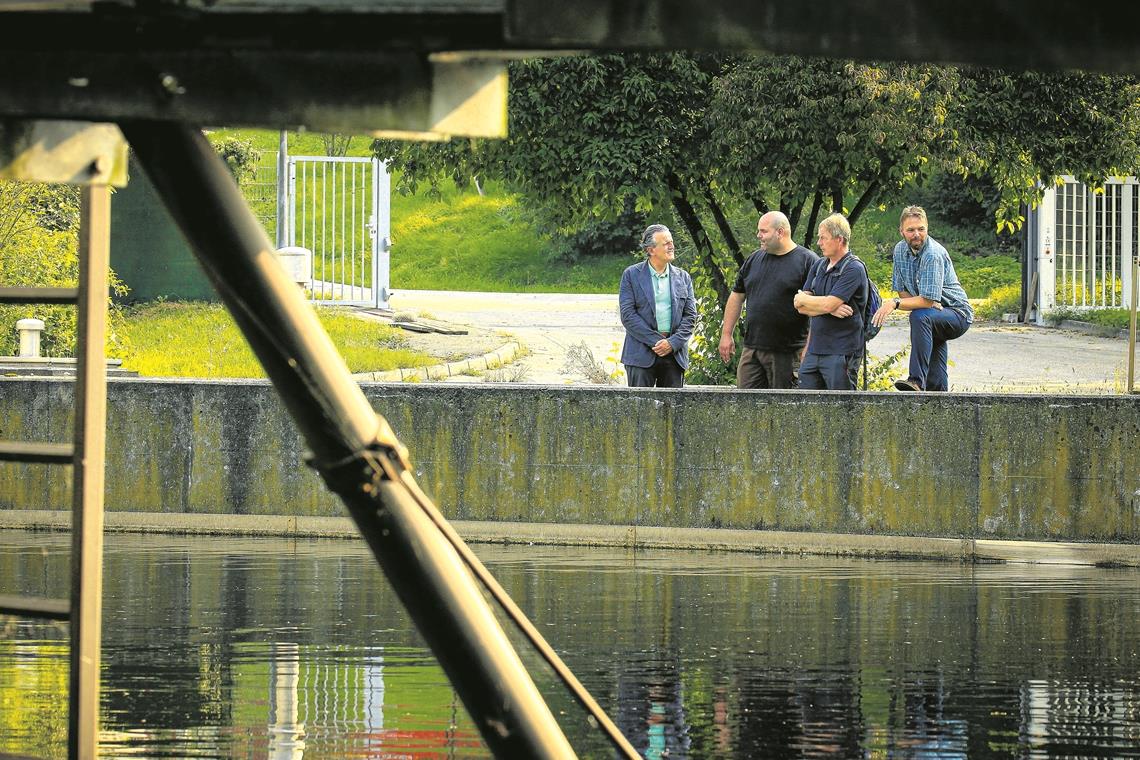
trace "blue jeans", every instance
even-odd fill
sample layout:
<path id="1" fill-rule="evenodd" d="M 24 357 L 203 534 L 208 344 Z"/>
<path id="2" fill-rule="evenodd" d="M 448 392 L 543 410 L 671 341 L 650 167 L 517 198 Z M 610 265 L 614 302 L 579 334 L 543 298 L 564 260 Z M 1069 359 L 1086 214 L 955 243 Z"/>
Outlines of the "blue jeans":
<path id="1" fill-rule="evenodd" d="M 862 353 L 858 352 L 850 355 L 829 354 L 825 355 L 808 353 L 801 364 L 799 372 L 800 389 L 808 390 L 835 390 L 852 391 L 856 389 L 856 380 Z"/>
<path id="2" fill-rule="evenodd" d="M 950 308 L 922 308 L 910 313 L 911 353 L 908 377 L 926 391 L 948 391 L 947 364 L 948 360 L 947 341 L 960 337 L 966 332 L 970 324 L 964 315 Z"/>

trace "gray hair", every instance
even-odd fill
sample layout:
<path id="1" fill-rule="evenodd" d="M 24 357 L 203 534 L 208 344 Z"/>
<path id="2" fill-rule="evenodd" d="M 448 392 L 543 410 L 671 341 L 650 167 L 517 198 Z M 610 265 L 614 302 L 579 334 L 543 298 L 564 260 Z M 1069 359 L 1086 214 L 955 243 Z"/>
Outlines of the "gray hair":
<path id="1" fill-rule="evenodd" d="M 760 217 L 769 217 L 771 229 L 777 232 L 785 232 L 790 238 L 791 232 L 791 226 L 788 218 L 783 212 L 777 211 L 769 211 Z"/>
<path id="2" fill-rule="evenodd" d="M 827 232 L 832 238 L 841 238 L 849 243 L 851 238 L 851 229 L 848 221 L 841 213 L 833 213 L 822 221 L 819 226 Z"/>
<path id="3" fill-rule="evenodd" d="M 671 233 L 667 226 L 660 224 L 652 224 L 646 228 L 642 235 L 640 247 L 645 251 L 655 246 L 655 234 L 662 232 Z"/>
<path id="4" fill-rule="evenodd" d="M 921 206 L 912 205 L 904 208 L 900 216 L 900 226 L 905 224 L 906 219 L 911 218 L 920 218 L 924 223 L 928 223 L 927 215 L 925 211 Z"/>

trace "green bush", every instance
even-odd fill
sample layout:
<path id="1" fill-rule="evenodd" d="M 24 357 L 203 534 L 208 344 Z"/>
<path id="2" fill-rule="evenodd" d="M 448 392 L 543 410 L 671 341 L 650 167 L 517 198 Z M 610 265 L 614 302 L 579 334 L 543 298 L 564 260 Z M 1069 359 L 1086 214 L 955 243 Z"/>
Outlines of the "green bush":
<path id="1" fill-rule="evenodd" d="M 1004 313 L 1019 313 L 1021 306 L 1021 285 L 1017 283 L 996 288 L 992 290 L 988 301 L 976 310 L 976 315 L 983 319 L 998 320 Z"/>
<path id="2" fill-rule="evenodd" d="M 39 191 L 47 186 L 0 182 L 0 203 L 9 232 L 0 237 L 0 282 L 9 287 L 75 287 L 78 281 L 77 209 L 70 208 L 72 193 Z M 69 357 L 75 355 L 77 331 L 77 312 L 74 306 L 51 306 L 39 304 L 0 305 L 0 355 L 15 355 L 20 344 L 15 322 L 24 318 L 39 318 L 46 323 L 41 339 L 41 354 L 47 357 Z M 109 301 L 106 352 L 115 356 L 124 350 L 121 334 L 121 311 Z M 115 295 L 126 295 L 126 287 L 109 271 L 109 288 Z"/>
<path id="3" fill-rule="evenodd" d="M 1129 328 L 1130 310 L 1121 308 L 1107 309 L 1080 309 L 1069 307 L 1059 307 L 1045 313 L 1044 316 L 1047 322 L 1055 326 L 1066 320 L 1086 322 L 1103 326 L 1124 329 Z"/>
<path id="4" fill-rule="evenodd" d="M 1002 289 L 1015 286 L 1020 293 L 1021 266 L 1019 260 L 1003 255 L 993 255 L 980 258 L 970 258 L 956 255 L 952 255 L 956 273 L 968 296 L 972 298 L 990 298 L 996 289 Z"/>

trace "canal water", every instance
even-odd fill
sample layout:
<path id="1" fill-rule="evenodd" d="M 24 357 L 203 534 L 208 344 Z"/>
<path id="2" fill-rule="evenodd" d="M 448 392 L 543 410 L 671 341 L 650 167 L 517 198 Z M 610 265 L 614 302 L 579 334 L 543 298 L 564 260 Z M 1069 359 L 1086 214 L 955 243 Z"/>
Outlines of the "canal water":
<path id="1" fill-rule="evenodd" d="M 689 552 L 637 552 L 527 546 L 476 546 L 478 553 L 645 757 L 702 758 L 899 757 L 1140 757 L 1140 574 L 1136 570 L 1013 565 L 975 565 Z M 422 758 L 482 757 L 488 754 L 452 689 L 359 541 L 109 535 L 106 542 L 101 745 L 105 757 L 323 758 L 328 757 Z M 0 754 L 58 758 L 66 744 L 67 627 L 0 617 Z M 0 530 L 0 593 L 66 595 L 68 536 Z M 609 757 L 606 746 L 545 670 L 535 676 L 582 756 Z"/>

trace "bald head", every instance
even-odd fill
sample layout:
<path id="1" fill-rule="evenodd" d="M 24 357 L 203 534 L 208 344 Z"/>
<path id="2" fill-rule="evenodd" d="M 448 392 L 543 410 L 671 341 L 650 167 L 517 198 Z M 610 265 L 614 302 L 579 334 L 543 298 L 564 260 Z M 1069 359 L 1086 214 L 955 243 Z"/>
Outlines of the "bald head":
<path id="1" fill-rule="evenodd" d="M 791 229 L 789 221 L 784 213 L 777 211 L 771 211 L 762 215 L 758 221 L 757 234 L 761 249 L 771 255 L 782 255 L 792 250 L 796 246 L 791 238 Z"/>

